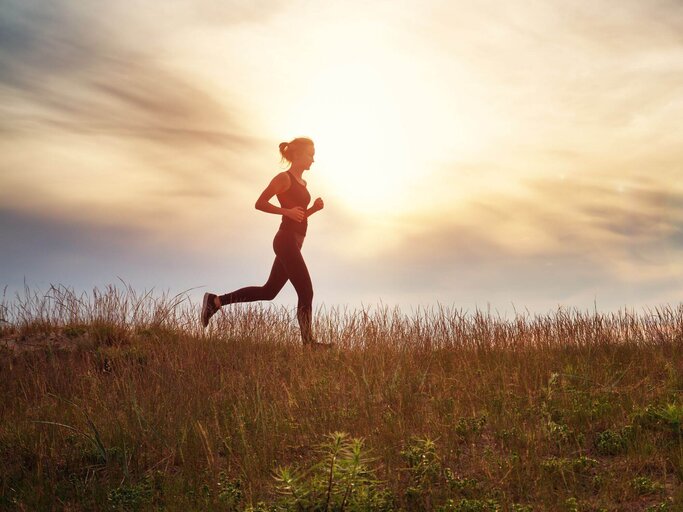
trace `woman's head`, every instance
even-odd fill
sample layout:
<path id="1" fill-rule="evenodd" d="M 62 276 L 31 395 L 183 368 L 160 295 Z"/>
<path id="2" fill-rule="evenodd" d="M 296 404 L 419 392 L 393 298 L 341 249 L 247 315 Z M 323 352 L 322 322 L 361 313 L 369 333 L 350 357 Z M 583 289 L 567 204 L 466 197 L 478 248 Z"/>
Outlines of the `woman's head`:
<path id="1" fill-rule="evenodd" d="M 313 141 L 309 138 L 303 137 L 298 137 L 289 142 L 283 142 L 279 144 L 280 153 L 283 161 L 289 162 L 292 167 L 300 167 L 303 169 L 308 169 L 313 162 L 315 150 Z"/>

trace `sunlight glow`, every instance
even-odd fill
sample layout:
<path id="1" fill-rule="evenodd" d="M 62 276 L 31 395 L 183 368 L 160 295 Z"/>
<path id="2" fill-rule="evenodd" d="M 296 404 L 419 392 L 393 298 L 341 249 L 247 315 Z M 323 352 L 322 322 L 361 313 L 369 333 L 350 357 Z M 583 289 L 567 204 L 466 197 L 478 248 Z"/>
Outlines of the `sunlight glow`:
<path id="1" fill-rule="evenodd" d="M 308 74 L 307 90 L 284 117 L 295 120 L 316 143 L 316 167 L 313 172 L 320 172 L 320 181 L 336 203 L 359 215 L 405 213 L 427 198 L 414 199 L 410 188 L 431 176 L 435 169 L 434 163 L 451 151 L 462 149 L 468 142 L 458 121 L 449 115 L 449 104 L 444 104 L 439 84 L 434 84 L 423 74 L 414 58 L 397 55 L 395 49 L 381 45 L 382 35 L 371 29 L 365 31 L 358 29 L 352 42 L 329 33 L 329 45 L 325 50 L 327 64 Z M 345 41 L 343 45 L 334 41 Z"/>

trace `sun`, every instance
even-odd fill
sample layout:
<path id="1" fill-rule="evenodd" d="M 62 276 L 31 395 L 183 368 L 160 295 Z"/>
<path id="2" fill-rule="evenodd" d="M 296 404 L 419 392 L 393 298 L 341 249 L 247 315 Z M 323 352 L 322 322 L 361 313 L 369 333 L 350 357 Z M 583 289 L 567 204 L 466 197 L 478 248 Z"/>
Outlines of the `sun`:
<path id="1" fill-rule="evenodd" d="M 320 178 L 326 189 L 350 209 L 375 212 L 392 208 L 411 179 L 413 160 L 408 140 L 409 134 L 402 125 L 395 99 L 379 90 L 380 83 L 370 70 L 360 70 L 357 63 L 353 68 L 327 77 L 327 81 L 320 79 L 319 94 L 308 98 L 306 108 L 298 111 L 303 123 L 309 126 L 316 145 L 316 160 L 319 166 Z"/>
<path id="2" fill-rule="evenodd" d="M 353 26 L 353 38 L 329 25 L 315 37 L 318 47 L 299 52 L 296 60 L 287 60 L 287 74 L 270 101 L 275 105 L 273 115 L 267 120 L 277 137 L 310 136 L 316 144 L 316 161 L 310 175 L 324 199 L 347 213 L 389 220 L 427 211 L 435 207 L 434 196 L 438 196 L 440 208 L 447 200 L 447 186 L 444 174 L 458 170 L 444 169 L 444 162 L 463 160 L 481 151 L 486 128 L 479 115 L 480 105 L 470 80 L 463 68 L 438 58 L 427 48 L 418 48 L 403 41 L 403 34 L 389 33 L 381 26 L 360 23 Z M 457 193 L 461 196 L 466 192 L 460 187 Z"/>
<path id="3" fill-rule="evenodd" d="M 437 100 L 428 90 L 429 84 L 420 81 L 419 77 L 406 72 L 406 66 L 388 48 L 384 53 L 379 45 L 367 45 L 372 51 L 333 52 L 328 65 L 319 68 L 309 75 L 306 88 L 292 104 L 286 116 L 302 128 L 295 134 L 311 136 L 316 144 L 316 162 L 311 172 L 315 174 L 316 183 L 322 186 L 327 197 L 351 212 L 389 215 L 410 208 L 412 204 L 411 191 L 417 184 L 429 177 L 431 161 L 444 149 L 443 137 L 437 136 L 439 120 Z M 357 37 L 356 44 L 362 44 L 362 37 Z"/>

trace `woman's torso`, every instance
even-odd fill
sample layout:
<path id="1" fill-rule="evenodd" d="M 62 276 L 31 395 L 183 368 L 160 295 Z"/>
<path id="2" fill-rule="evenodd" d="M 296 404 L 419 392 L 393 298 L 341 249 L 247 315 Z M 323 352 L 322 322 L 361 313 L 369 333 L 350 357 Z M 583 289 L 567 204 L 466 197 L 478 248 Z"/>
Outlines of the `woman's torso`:
<path id="1" fill-rule="evenodd" d="M 300 207 L 306 210 L 311 199 L 310 194 L 305 186 L 298 181 L 289 171 L 287 173 L 290 179 L 290 187 L 284 192 L 277 195 L 278 200 L 282 208 L 289 208 Z M 305 235 L 307 230 L 307 219 L 305 216 L 302 222 L 297 222 L 283 215 L 280 230 L 290 231 L 301 235 Z"/>

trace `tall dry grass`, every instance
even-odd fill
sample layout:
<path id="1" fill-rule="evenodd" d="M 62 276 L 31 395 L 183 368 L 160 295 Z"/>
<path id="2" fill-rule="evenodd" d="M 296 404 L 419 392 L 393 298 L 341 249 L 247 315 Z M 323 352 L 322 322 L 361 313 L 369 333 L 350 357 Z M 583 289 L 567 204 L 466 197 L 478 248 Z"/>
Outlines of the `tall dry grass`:
<path id="1" fill-rule="evenodd" d="M 241 510 L 262 502 L 272 505 L 281 500 L 274 476 L 281 466 L 306 468 L 320 456 L 317 448 L 330 432 L 343 431 L 363 440 L 376 474 L 394 509 L 419 510 L 615 510 L 673 509 L 680 504 L 683 455 L 681 439 L 683 372 L 683 306 L 607 314 L 561 309 L 547 315 L 519 315 L 509 320 L 482 311 L 466 312 L 441 306 L 409 314 L 387 307 L 319 310 L 314 325 L 319 338 L 336 344 L 334 351 L 316 351 L 301 347 L 293 311 L 256 305 L 224 309 L 205 331 L 198 323 L 198 307 L 185 295 L 139 293 L 125 285 L 83 295 L 58 285 L 43 293 L 29 291 L 0 303 L 1 356 L 0 507 L 21 510 L 156 510 Z"/>

